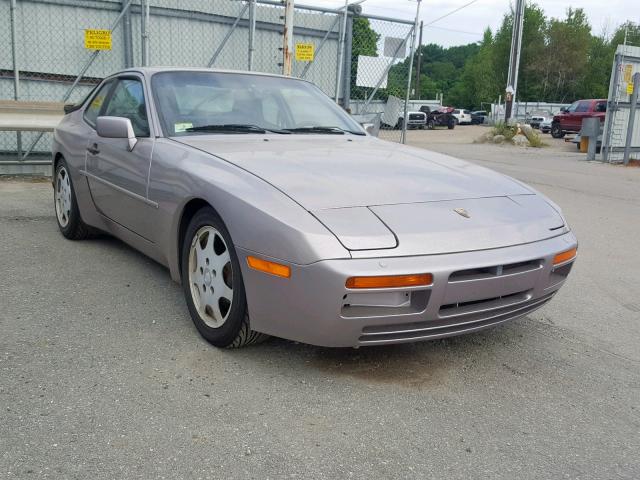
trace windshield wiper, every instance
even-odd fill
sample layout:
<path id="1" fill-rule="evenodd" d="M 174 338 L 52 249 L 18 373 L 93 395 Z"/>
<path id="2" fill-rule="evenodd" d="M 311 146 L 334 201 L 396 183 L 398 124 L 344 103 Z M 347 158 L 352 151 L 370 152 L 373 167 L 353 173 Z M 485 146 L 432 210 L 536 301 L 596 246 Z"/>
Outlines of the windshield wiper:
<path id="1" fill-rule="evenodd" d="M 291 133 L 285 130 L 270 129 L 261 127 L 257 125 L 247 124 L 213 124 L 211 125 L 207 125 L 187 128 L 186 131 L 191 132 L 221 132 L 244 133 L 258 133 L 263 134 L 267 132 L 286 134 Z"/>
<path id="2" fill-rule="evenodd" d="M 350 133 L 356 135 L 365 135 L 365 133 L 356 131 L 346 130 L 339 127 L 333 126 L 308 126 L 310 127 L 287 128 L 286 131 L 293 133 L 314 133 L 337 134 L 342 135 L 345 133 Z"/>

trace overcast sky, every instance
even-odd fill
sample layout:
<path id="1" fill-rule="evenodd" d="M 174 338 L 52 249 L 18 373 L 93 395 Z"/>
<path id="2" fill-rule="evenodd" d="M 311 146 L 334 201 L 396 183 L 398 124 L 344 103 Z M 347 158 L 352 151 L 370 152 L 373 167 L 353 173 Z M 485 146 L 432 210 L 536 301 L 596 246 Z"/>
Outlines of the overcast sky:
<path id="1" fill-rule="evenodd" d="M 423 43 L 437 43 L 447 46 L 464 44 L 480 40 L 484 29 L 489 25 L 493 31 L 500 25 L 503 15 L 509 8 L 510 0 L 477 0 L 476 2 L 424 29 Z M 640 23 L 640 0 L 578 0 L 574 1 L 560 0 L 538 0 L 536 3 L 544 10 L 548 17 L 563 17 L 568 6 L 583 8 L 588 16 L 594 33 L 601 33 L 604 27 L 611 31 L 618 25 L 628 20 Z M 367 0 L 362 5 L 364 12 L 374 14 L 406 19 L 415 18 L 416 0 Z M 472 0 L 423 0 L 421 7 L 421 18 L 425 24 L 470 2 Z M 319 5 L 336 8 L 344 5 L 344 0 L 296 0 L 297 4 Z M 453 32 L 445 29 L 459 30 L 459 32 Z"/>

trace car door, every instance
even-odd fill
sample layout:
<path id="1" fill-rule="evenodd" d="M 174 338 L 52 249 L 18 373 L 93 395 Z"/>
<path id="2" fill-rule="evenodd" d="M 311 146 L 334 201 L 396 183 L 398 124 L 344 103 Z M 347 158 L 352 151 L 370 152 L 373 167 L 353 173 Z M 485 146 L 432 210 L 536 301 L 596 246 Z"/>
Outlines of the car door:
<path id="1" fill-rule="evenodd" d="M 572 127 L 575 131 L 579 131 L 582 126 L 582 121 L 583 119 L 591 116 L 591 110 L 592 100 L 580 100 L 577 106 L 571 117 L 572 121 Z"/>
<path id="2" fill-rule="evenodd" d="M 137 75 L 130 74 L 115 78 L 97 116 L 111 116 L 130 118 L 137 141 L 136 146 L 129 152 L 128 140 L 121 138 L 104 138 L 99 136 L 94 128 L 88 140 L 86 163 L 86 173 L 95 207 L 106 217 L 152 242 L 152 217 L 157 205 L 148 199 L 148 180 L 154 139 L 151 133 L 147 98 L 142 77 Z"/>

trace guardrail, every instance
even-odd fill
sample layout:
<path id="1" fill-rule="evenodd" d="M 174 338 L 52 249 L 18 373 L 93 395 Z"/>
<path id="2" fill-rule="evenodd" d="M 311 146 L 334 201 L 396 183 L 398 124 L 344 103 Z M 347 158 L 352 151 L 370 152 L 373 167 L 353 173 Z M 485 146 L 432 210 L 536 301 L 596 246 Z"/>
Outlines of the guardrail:
<path id="1" fill-rule="evenodd" d="M 44 102 L 26 101 L 0 100 L 0 131 L 28 131 L 49 132 L 53 131 L 64 115 L 64 104 L 59 102 Z"/>

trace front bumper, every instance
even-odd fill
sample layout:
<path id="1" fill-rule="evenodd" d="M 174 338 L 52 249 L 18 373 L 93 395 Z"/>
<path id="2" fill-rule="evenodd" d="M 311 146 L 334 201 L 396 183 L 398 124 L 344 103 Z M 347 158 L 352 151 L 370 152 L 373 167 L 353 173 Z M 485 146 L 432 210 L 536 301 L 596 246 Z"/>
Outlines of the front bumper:
<path id="1" fill-rule="evenodd" d="M 490 250 L 441 255 L 328 260 L 305 266 L 291 265 L 292 275 L 288 280 L 248 269 L 245 256 L 255 253 L 237 249 L 242 267 L 252 329 L 280 337 L 311 344 L 332 347 L 347 347 L 409 342 L 439 338 L 477 331 L 530 313 L 549 301 L 565 281 L 574 261 L 553 267 L 553 256 L 578 245 L 575 236 L 570 232 L 557 237 L 529 244 Z M 392 289 L 352 290 L 345 288 L 346 279 L 353 276 L 413 274 L 411 273 L 432 273 L 434 278 L 432 286 Z"/>

